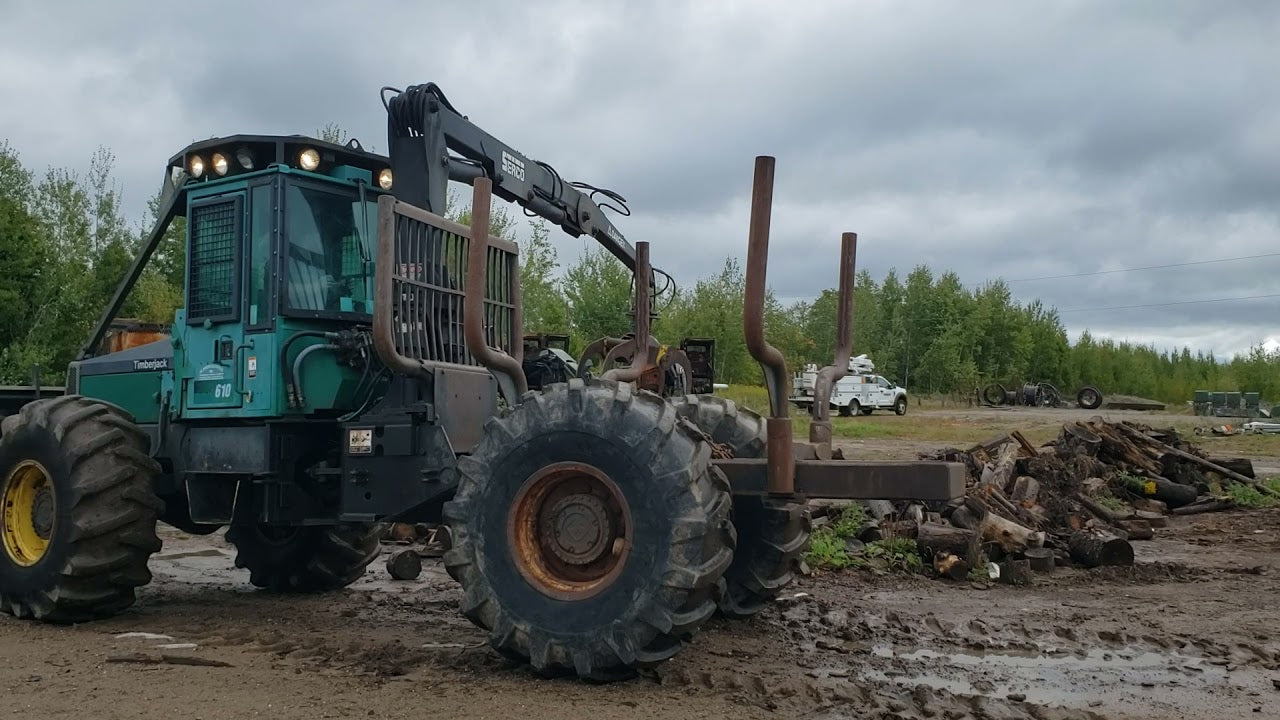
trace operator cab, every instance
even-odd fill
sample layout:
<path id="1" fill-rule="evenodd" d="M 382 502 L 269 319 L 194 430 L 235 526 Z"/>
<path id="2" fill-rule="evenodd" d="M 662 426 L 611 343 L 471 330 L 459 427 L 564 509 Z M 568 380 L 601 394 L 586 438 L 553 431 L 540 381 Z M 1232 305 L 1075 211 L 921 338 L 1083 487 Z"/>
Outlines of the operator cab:
<path id="1" fill-rule="evenodd" d="M 243 321 L 247 327 L 269 327 L 277 316 L 352 321 L 372 313 L 372 259 L 378 195 L 391 189 L 392 177 L 388 159 L 364 151 L 355 141 L 343 146 L 301 137 L 236 136 L 195 143 L 169 161 L 171 174 L 186 171 L 190 264 L 187 292 L 187 323 L 201 322 L 206 318 L 236 314 L 235 301 L 240 269 L 247 289 Z M 231 233 L 237 233 L 246 242 L 230 242 Z"/>
<path id="2" fill-rule="evenodd" d="M 240 417 L 322 413 L 350 408 L 357 380 L 368 358 L 349 357 L 363 348 L 335 346 L 329 334 L 369 325 L 373 307 L 373 265 L 378 197 L 392 188 L 389 160 L 363 150 L 355 140 L 343 146 L 300 136 L 241 136 L 214 139 L 194 144 L 170 160 L 169 177 L 181 183 L 186 202 L 188 260 L 184 308 L 174 318 L 174 364 L 179 386 L 174 391 L 184 417 L 218 417 L 233 410 Z M 318 393 L 304 392 L 298 354 L 315 344 L 320 356 L 306 363 L 322 382 L 309 383 Z"/>
<path id="3" fill-rule="evenodd" d="M 261 417 L 328 414 L 350 410 L 370 388 L 358 388 L 368 365 L 367 348 L 357 344 L 357 331 L 371 324 L 378 198 L 392 188 L 389 159 L 363 150 L 356 141 L 341 146 L 301 136 L 239 135 L 196 142 L 171 158 L 165 172 L 166 194 L 178 193 L 176 216 L 186 216 L 184 304 L 175 314 L 171 338 L 144 346 L 127 359 L 113 353 L 73 363 L 70 381 L 83 392 L 102 392 L 144 421 L 158 421 L 161 412 L 176 418 Z M 315 380 L 293 389 L 293 374 L 304 372 L 304 364 Z M 130 392 L 119 396 L 119 373 L 128 371 Z M 297 357 L 312 345 L 320 345 L 300 361 Z M 333 333 L 342 333 L 351 343 L 334 340 Z"/>

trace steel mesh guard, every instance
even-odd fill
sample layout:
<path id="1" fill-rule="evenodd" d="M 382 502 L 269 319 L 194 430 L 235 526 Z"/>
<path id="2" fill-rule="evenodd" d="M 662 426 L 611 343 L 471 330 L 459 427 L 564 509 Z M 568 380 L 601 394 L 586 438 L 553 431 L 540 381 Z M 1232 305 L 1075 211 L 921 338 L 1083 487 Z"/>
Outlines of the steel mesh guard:
<path id="1" fill-rule="evenodd" d="M 228 201 L 193 207 L 191 214 L 191 241 L 189 263 L 189 293 L 187 307 L 187 318 L 195 320 L 233 316 L 235 309 L 235 268 L 237 229 L 237 202 L 233 199 Z"/>

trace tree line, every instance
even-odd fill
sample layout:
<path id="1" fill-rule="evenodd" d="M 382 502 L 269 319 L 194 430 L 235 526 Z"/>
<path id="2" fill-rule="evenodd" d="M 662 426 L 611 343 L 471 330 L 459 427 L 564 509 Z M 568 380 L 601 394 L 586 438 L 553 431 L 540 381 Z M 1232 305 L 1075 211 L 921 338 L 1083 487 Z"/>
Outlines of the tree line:
<path id="1" fill-rule="evenodd" d="M 1256 347 L 1227 361 L 1186 347 L 1176 351 L 1094 337 L 1086 331 L 1072 344 L 1056 310 L 1038 302 L 1018 303 L 1002 280 L 967 288 L 954 273 L 921 265 L 903 277 L 894 269 L 878 280 L 864 270 L 857 275 L 854 306 L 854 352 L 870 355 L 880 373 L 918 393 L 970 393 L 988 383 L 1050 382 L 1069 393 L 1088 383 L 1108 393 L 1137 395 L 1173 402 L 1189 400 L 1196 389 L 1256 391 L 1280 403 L 1280 354 Z M 18 151 L 5 140 L 0 151 L 0 383 L 25 383 L 36 365 L 47 379 L 58 381 L 114 291 L 149 228 L 130 225 L 121 205 L 121 188 L 114 176 L 114 156 L 105 148 L 93 153 L 85 173 L 57 167 L 39 175 L 23 165 Z M 492 213 L 491 233 L 516 240 L 520 248 L 525 332 L 569 333 L 574 354 L 598 337 L 620 335 L 631 328 L 632 277 L 623 265 L 600 247 L 587 251 L 567 265 L 560 262 L 544 221 L 521 222 L 503 205 Z M 716 340 L 715 376 L 719 382 L 760 384 L 762 373 L 746 351 L 742 330 L 744 271 L 740 260 L 729 256 L 720 269 L 682 288 L 667 288 L 659 277 L 654 334 L 673 345 L 686 337 L 709 337 Z M 770 292 L 766 298 L 766 333 L 794 368 L 829 362 L 835 350 L 837 292 L 831 287 L 812 300 L 783 304 Z M 185 224 L 173 224 L 120 315 L 145 322 L 168 323 L 183 300 Z M 329 125 L 318 134 L 340 141 L 342 129 Z M 464 223 L 468 218 L 454 202 L 448 214 Z M 154 197 L 149 206 L 153 218 L 159 205 Z"/>

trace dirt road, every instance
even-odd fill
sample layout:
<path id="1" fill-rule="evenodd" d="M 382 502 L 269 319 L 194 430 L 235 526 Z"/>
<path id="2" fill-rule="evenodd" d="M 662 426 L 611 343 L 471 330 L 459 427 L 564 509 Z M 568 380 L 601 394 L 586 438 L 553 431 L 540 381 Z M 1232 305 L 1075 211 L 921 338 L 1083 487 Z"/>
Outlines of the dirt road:
<path id="1" fill-rule="evenodd" d="M 877 576 L 860 571 L 800 579 L 781 602 L 750 622 L 713 621 L 675 660 L 630 682 L 605 686 L 538 677 L 490 652 L 478 631 L 458 614 L 459 591 L 440 566 L 429 561 L 420 580 L 392 582 L 379 561 L 349 590 L 324 596 L 288 597 L 253 591 L 220 535 L 192 538 L 166 528 L 164 550 L 151 562 L 156 581 L 142 590 L 137 607 L 109 621 L 72 627 L 53 627 L 0 618 L 0 718 L 319 718 L 669 718 L 1227 718 L 1280 717 L 1280 511 L 1242 511 L 1176 519 L 1151 542 L 1137 543 L 1138 565 L 1131 570 L 1058 570 L 1023 588 L 952 583 L 908 576 Z M 226 667 L 113 662 L 130 653 L 220 661 Z"/>

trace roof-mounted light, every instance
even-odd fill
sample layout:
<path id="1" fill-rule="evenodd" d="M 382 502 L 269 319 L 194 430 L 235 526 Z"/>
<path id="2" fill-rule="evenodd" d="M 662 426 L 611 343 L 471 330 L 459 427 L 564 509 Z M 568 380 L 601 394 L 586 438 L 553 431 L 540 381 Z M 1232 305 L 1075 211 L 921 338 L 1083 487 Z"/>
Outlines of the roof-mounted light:
<path id="1" fill-rule="evenodd" d="M 319 167 L 320 161 L 320 157 L 318 151 L 311 148 L 307 148 L 300 153 L 299 158 L 299 164 L 304 170 L 313 171 Z"/>
<path id="2" fill-rule="evenodd" d="M 221 153 L 214 153 L 212 156 L 212 164 L 214 172 L 219 176 L 225 176 L 229 169 L 229 162 L 227 157 Z"/>
<path id="3" fill-rule="evenodd" d="M 391 169 L 387 168 L 380 171 L 378 175 L 378 183 L 381 188 L 388 191 L 391 190 L 393 182 L 393 177 Z"/>
<path id="4" fill-rule="evenodd" d="M 242 147 L 236 150 L 236 158 L 241 167 L 246 170 L 253 170 L 255 166 L 254 156 L 250 150 L 246 147 Z"/>
<path id="5" fill-rule="evenodd" d="M 204 159 L 196 154 L 189 159 L 188 169 L 192 177 L 199 178 L 203 176 L 205 168 Z"/>

